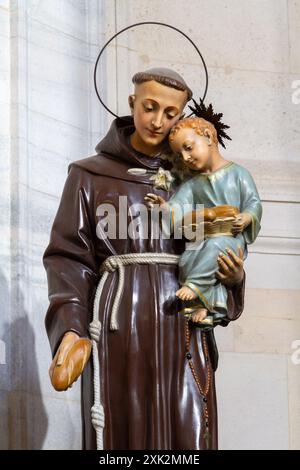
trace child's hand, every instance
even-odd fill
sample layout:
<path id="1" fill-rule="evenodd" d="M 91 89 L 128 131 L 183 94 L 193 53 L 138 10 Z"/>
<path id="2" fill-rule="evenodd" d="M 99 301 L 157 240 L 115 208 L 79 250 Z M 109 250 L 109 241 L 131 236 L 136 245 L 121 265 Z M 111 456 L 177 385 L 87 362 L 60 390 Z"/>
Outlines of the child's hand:
<path id="1" fill-rule="evenodd" d="M 166 202 L 161 196 L 151 193 L 147 193 L 147 195 L 143 198 L 148 202 L 148 206 L 152 209 L 154 204 L 159 204 L 157 205 L 161 206 L 167 203 Z"/>
<path id="2" fill-rule="evenodd" d="M 252 219 L 249 213 L 242 213 L 238 215 L 237 215 L 233 223 L 232 231 L 233 235 L 236 235 L 244 231 L 247 226 L 252 223 Z"/>

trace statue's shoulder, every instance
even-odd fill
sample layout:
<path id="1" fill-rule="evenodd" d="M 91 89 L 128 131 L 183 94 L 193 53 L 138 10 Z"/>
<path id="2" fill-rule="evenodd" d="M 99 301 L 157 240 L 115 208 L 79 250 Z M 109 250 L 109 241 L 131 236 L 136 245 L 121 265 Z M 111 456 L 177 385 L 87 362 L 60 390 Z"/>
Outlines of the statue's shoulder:
<path id="1" fill-rule="evenodd" d="M 114 176 L 116 171 L 120 171 L 123 165 L 124 166 L 122 162 L 108 155 L 104 154 L 97 154 L 83 159 L 77 160 L 69 164 L 68 168 L 68 172 L 73 168 L 78 168 L 80 169 L 96 175 L 110 176 Z"/>
<path id="2" fill-rule="evenodd" d="M 233 163 L 232 168 L 233 172 L 241 179 L 251 179 L 253 178 L 250 171 L 245 167 L 241 165 L 234 162 L 231 163 Z"/>
<path id="3" fill-rule="evenodd" d="M 72 168 L 88 173 L 91 177 L 96 176 L 100 176 L 132 182 L 143 183 L 149 184 L 149 176 L 143 174 L 139 175 L 132 174 L 127 170 L 131 167 L 127 162 L 117 158 L 105 153 L 100 153 L 89 157 L 69 163 L 68 170 L 69 173 Z"/>

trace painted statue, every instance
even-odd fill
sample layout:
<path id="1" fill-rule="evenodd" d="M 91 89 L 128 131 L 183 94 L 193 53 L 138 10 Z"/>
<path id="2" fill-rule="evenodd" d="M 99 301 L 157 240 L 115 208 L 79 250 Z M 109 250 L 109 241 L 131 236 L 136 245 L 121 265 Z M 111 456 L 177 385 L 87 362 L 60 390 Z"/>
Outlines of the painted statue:
<path id="1" fill-rule="evenodd" d="M 218 355 L 212 330 L 205 332 L 178 313 L 182 302 L 175 294 L 178 289 L 178 266 L 175 262 L 184 251 L 184 241 L 153 236 L 150 224 L 140 224 L 135 237 L 128 236 L 104 237 L 102 229 L 101 207 L 104 203 L 114 207 L 117 220 L 125 214 L 128 226 L 140 219 L 136 205 L 144 205 L 150 216 L 151 212 L 143 200 L 150 191 L 168 200 L 177 188 L 159 184 L 161 176 L 172 172 L 172 153 L 168 141 L 169 132 L 182 116 L 185 106 L 192 96 L 192 92 L 182 77 L 175 71 L 164 68 L 154 68 L 133 75 L 134 91 L 129 97 L 131 115 L 115 119 L 106 135 L 97 146 L 95 155 L 69 164 L 68 174 L 43 260 L 48 279 L 49 305 L 46 318 L 46 325 L 53 356 L 50 372 L 51 384 L 58 390 L 66 390 L 81 375 L 83 442 L 83 449 L 137 449 L 192 450 L 217 448 L 217 419 L 214 371 L 217 367 Z M 243 259 L 228 255 L 219 261 L 220 272 L 227 291 L 227 314 L 222 321 L 223 326 L 239 317 L 243 309 L 244 285 Z M 90 327 L 95 297 L 99 300 L 97 315 L 97 339 Z M 93 414 L 96 393 L 101 405 L 101 415 Z M 90 356 L 91 338 L 93 339 L 93 359 L 97 359 L 99 367 L 95 369 Z M 92 387 L 96 372 L 98 382 L 97 391 Z M 123 205 L 120 195 L 126 196 L 127 209 Z M 131 260 L 131 264 L 123 265 L 124 256 Z M 119 284 L 122 279 L 123 289 L 119 297 Z M 97 287 L 102 279 L 101 296 Z M 114 309 L 117 296 L 119 303 L 118 309 Z M 116 322 L 112 328 L 112 313 Z"/>
<path id="2" fill-rule="evenodd" d="M 226 133 L 218 133 L 216 127 L 220 130 L 225 126 L 219 121 L 220 115 L 213 114 L 211 105 L 207 109 L 202 101 L 199 106 L 194 100 L 194 111 L 211 119 L 217 125 L 201 117 L 190 117 L 179 121 L 171 130 L 169 136 L 170 145 L 175 154 L 181 156 L 188 169 L 192 170 L 193 175 L 180 185 L 173 196 L 166 202 L 162 197 L 149 193 L 146 198 L 152 208 L 154 203 L 172 213 L 172 228 L 181 223 L 188 210 L 193 209 L 191 223 L 197 224 L 204 223 L 204 237 L 200 238 L 198 244 L 188 244 L 179 261 L 179 282 L 181 287 L 175 294 L 185 302 L 183 313 L 201 326 L 208 327 L 216 324 L 227 315 L 227 289 L 216 277 L 219 268 L 218 257 L 226 255 L 229 250 L 233 257 L 243 252 L 245 260 L 247 253 L 247 245 L 254 242 L 259 232 L 262 213 L 262 207 L 256 186 L 250 173 L 243 167 L 231 161 L 227 161 L 220 153 L 218 143 L 223 144 L 223 138 L 228 137 Z M 198 210 L 198 222 L 197 217 L 196 204 L 203 204 L 205 211 Z"/>

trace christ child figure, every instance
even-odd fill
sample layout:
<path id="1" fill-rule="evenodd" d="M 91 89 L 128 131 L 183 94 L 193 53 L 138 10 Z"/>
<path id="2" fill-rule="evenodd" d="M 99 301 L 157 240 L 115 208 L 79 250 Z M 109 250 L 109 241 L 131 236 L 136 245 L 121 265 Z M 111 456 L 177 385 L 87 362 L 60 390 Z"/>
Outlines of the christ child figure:
<path id="1" fill-rule="evenodd" d="M 229 254 L 235 261 L 243 252 L 245 260 L 247 253 L 247 245 L 254 242 L 259 232 L 262 213 L 262 206 L 254 180 L 248 170 L 232 161 L 228 161 L 221 155 L 218 143 L 224 146 L 223 138 L 229 138 L 224 130 L 227 126 L 220 122 L 221 114 L 214 114 L 211 104 L 207 109 L 202 101 L 199 106 L 194 100 L 195 108 L 191 108 L 197 116 L 179 120 L 171 130 L 169 136 L 170 146 L 175 154 L 180 155 L 191 176 L 180 184 L 179 188 L 167 202 L 161 197 L 149 192 L 145 198 L 152 209 L 155 203 L 171 214 L 171 223 L 173 230 L 182 224 L 182 216 L 186 214 L 186 208 L 191 208 L 192 220 L 197 222 L 197 204 L 201 204 L 205 207 L 201 214 L 204 225 L 204 239 L 195 247 L 192 243 L 192 249 L 187 245 L 179 260 L 179 282 L 181 286 L 176 294 L 184 303 L 182 313 L 203 328 L 210 328 L 219 323 L 227 314 L 227 289 L 220 281 L 219 268 L 220 257 Z"/>

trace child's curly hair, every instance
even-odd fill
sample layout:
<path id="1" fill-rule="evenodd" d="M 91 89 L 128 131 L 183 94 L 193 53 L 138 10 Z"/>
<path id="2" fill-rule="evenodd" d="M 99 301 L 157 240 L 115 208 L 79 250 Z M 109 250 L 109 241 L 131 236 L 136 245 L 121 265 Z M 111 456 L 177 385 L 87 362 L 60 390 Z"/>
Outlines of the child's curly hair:
<path id="1" fill-rule="evenodd" d="M 194 117 L 190 117 L 183 119 L 179 120 L 172 128 L 169 134 L 169 141 L 172 142 L 180 129 L 185 128 L 192 128 L 198 135 L 203 136 L 205 135 L 205 130 L 207 129 L 211 130 L 213 142 L 218 146 L 218 138 L 216 129 L 212 123 L 202 118 Z"/>

